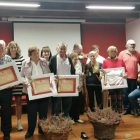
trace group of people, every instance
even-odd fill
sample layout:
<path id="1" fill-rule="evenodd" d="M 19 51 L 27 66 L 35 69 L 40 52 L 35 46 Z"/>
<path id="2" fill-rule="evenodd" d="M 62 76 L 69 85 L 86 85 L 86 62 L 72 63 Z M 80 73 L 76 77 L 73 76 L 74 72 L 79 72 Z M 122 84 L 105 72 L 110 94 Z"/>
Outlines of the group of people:
<path id="1" fill-rule="evenodd" d="M 78 43 L 74 44 L 73 50 L 71 53 L 67 53 L 67 46 L 64 42 L 59 43 L 56 49 L 56 55 L 52 56 L 50 48 L 47 46 L 42 48 L 40 56 L 39 47 L 33 46 L 28 49 L 28 54 L 29 58 L 25 60 L 21 53 L 20 48 L 16 42 L 11 41 L 5 49 L 5 42 L 2 40 L 0 40 L 0 66 L 10 62 L 15 61 L 24 82 L 22 84 L 2 90 L 0 90 L 1 116 L 1 129 L 4 134 L 4 140 L 9 140 L 12 127 L 11 122 L 11 106 L 12 96 L 15 96 L 16 103 L 17 109 L 17 130 L 23 130 L 21 122 L 22 107 L 21 103 L 22 95 L 25 94 L 27 102 L 28 128 L 27 132 L 25 135 L 26 139 L 30 138 L 33 134 L 36 126 L 37 118 L 37 111 L 39 114 L 39 119 L 47 118 L 48 105 L 50 98 L 45 98 L 34 100 L 29 100 L 27 90 L 28 84 L 27 77 L 33 76 L 41 74 L 54 73 L 54 75 L 79 75 L 79 86 L 77 87 L 79 91 L 79 97 L 51 97 L 52 107 L 52 115 L 58 115 L 62 108 L 63 116 L 72 118 L 74 122 L 84 123 L 84 121 L 79 118 L 80 111 L 80 107 L 85 108 L 85 95 L 88 95 L 89 102 L 89 106 L 91 111 L 95 111 L 95 101 L 97 101 L 97 105 L 99 108 L 103 108 L 103 99 L 106 92 L 110 94 L 111 98 L 111 105 L 113 110 L 122 113 L 122 105 L 124 105 L 124 115 L 131 113 L 132 115 L 134 112 L 134 108 L 138 109 L 138 116 L 140 116 L 140 108 L 137 100 L 140 96 L 140 91 L 137 87 L 137 84 L 140 85 L 140 73 L 138 73 L 138 63 L 140 63 L 140 54 L 135 49 L 136 44 L 134 40 L 128 40 L 126 44 L 126 50 L 123 51 L 117 56 L 118 51 L 116 46 L 110 46 L 107 50 L 108 56 L 106 59 L 99 55 L 99 45 L 93 45 L 90 52 L 89 52 L 87 61 L 85 66 L 83 68 L 82 61 L 87 56 L 80 56 L 83 49 L 82 45 Z M 103 91 L 101 87 L 101 82 L 100 69 L 117 68 L 124 67 L 126 74 L 122 78 L 127 79 L 128 87 L 123 89 L 111 89 L 107 91 Z M 38 132 L 43 135 L 43 132 L 40 126 L 38 126 Z"/>

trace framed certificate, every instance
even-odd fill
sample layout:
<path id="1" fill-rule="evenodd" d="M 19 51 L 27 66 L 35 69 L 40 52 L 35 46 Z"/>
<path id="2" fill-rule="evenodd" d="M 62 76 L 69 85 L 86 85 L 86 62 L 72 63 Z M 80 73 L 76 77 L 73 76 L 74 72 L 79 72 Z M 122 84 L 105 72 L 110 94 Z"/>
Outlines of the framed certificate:
<path id="1" fill-rule="evenodd" d="M 61 97 L 74 96 L 78 96 L 79 94 L 77 93 L 79 93 L 77 88 L 79 85 L 79 75 L 58 75 L 57 77 L 58 81 L 57 90 L 58 93 L 57 96 Z"/>
<path id="2" fill-rule="evenodd" d="M 29 85 L 27 89 L 28 90 L 29 100 L 33 100 L 43 98 L 52 96 L 57 95 L 57 92 L 55 83 L 54 78 L 54 74 L 52 73 L 48 73 L 50 74 L 46 74 L 35 76 L 30 77 L 32 78 L 28 78 L 29 82 Z"/>
<path id="3" fill-rule="evenodd" d="M 12 62 L 2 65 L 0 65 L 0 90 L 7 88 L 11 86 L 17 85 L 23 82 L 18 69 L 16 64 L 14 63 L 16 62 Z"/>
<path id="4" fill-rule="evenodd" d="M 118 68 L 102 69 L 100 71 L 100 75 L 102 78 L 101 80 L 102 90 L 109 89 L 125 88 L 128 87 L 127 82 L 127 80 L 122 77 L 125 75 L 125 71 L 124 67 L 120 67 Z"/>

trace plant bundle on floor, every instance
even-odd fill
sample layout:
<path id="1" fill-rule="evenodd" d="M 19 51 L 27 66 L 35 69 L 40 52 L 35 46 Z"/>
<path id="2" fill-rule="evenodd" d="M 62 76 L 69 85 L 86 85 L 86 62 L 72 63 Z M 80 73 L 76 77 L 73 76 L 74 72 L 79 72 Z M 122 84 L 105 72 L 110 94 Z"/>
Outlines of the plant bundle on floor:
<path id="1" fill-rule="evenodd" d="M 50 116 L 52 117 L 48 120 L 44 119 L 43 120 L 39 120 L 39 124 L 41 127 L 45 135 L 46 140 L 57 140 L 55 139 L 60 140 L 58 139 L 63 140 L 67 140 L 69 133 L 72 129 L 73 120 L 72 122 L 71 118 L 63 117 L 62 114 L 58 116 Z"/>
<path id="2" fill-rule="evenodd" d="M 95 138 L 97 138 L 101 140 L 109 140 L 114 138 L 115 136 L 115 132 L 116 128 L 121 122 L 122 118 L 121 114 L 117 113 L 111 110 L 113 109 L 110 108 L 106 108 L 102 110 L 100 109 L 96 109 L 96 112 L 93 112 L 89 109 L 87 113 L 88 117 L 94 128 L 94 134 Z"/>

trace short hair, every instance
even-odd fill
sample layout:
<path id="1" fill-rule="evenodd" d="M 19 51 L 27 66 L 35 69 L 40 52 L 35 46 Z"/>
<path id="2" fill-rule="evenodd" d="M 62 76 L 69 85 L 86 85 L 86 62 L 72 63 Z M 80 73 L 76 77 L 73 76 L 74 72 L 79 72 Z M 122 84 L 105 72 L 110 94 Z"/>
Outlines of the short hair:
<path id="1" fill-rule="evenodd" d="M 76 53 L 71 53 L 70 56 L 72 60 L 74 57 L 78 57 L 78 54 Z"/>
<path id="2" fill-rule="evenodd" d="M 111 50 L 115 51 L 114 50 L 117 52 L 118 52 L 117 48 L 114 46 L 110 46 L 109 48 L 108 46 L 107 52 L 110 52 Z"/>
<path id="3" fill-rule="evenodd" d="M 12 41 L 7 45 L 7 47 L 6 54 L 10 56 L 11 56 L 11 54 L 10 49 L 12 45 L 15 45 L 17 47 L 16 58 L 20 58 L 21 54 L 21 50 L 18 44 L 16 43 L 18 42 Z"/>
<path id="4" fill-rule="evenodd" d="M 4 49 L 6 44 L 4 40 L 0 40 L 0 44 L 1 44 Z"/>
<path id="5" fill-rule="evenodd" d="M 67 44 L 63 43 L 65 42 L 60 42 L 59 44 L 58 42 L 57 48 L 64 47 L 67 49 Z"/>
<path id="6" fill-rule="evenodd" d="M 29 47 L 28 52 L 28 53 L 29 58 L 34 51 L 39 51 L 39 48 L 35 46 L 31 46 L 33 47 Z"/>
<path id="7" fill-rule="evenodd" d="M 97 45 L 92 45 L 91 50 L 93 51 L 98 48 L 99 50 L 99 46 Z"/>
<path id="8" fill-rule="evenodd" d="M 89 56 L 92 54 L 97 56 L 97 52 L 94 51 L 90 51 L 89 54 Z"/>
<path id="9" fill-rule="evenodd" d="M 74 43 L 73 50 L 74 50 L 79 48 L 79 44 L 77 42 L 75 45 Z"/>
<path id="10" fill-rule="evenodd" d="M 52 55 L 51 51 L 49 47 L 50 46 L 46 46 L 42 48 L 41 53 L 41 57 L 43 57 L 43 52 L 50 52 L 49 61 L 51 59 Z"/>

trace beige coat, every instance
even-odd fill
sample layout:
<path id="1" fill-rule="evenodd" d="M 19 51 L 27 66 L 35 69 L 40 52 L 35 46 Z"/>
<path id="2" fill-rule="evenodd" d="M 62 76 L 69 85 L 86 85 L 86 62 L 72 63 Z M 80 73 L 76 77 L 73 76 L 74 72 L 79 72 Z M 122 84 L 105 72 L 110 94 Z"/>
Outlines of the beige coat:
<path id="1" fill-rule="evenodd" d="M 21 72 L 21 76 L 24 82 L 28 81 L 27 80 L 26 77 L 31 77 L 32 75 L 32 73 L 33 67 L 30 59 L 25 60 L 22 64 Z M 43 74 L 51 73 L 50 72 L 50 70 L 48 66 L 47 61 L 43 58 L 39 58 L 41 69 L 42 67 Z M 23 93 L 27 93 L 27 89 L 24 85 L 23 88 Z"/>

